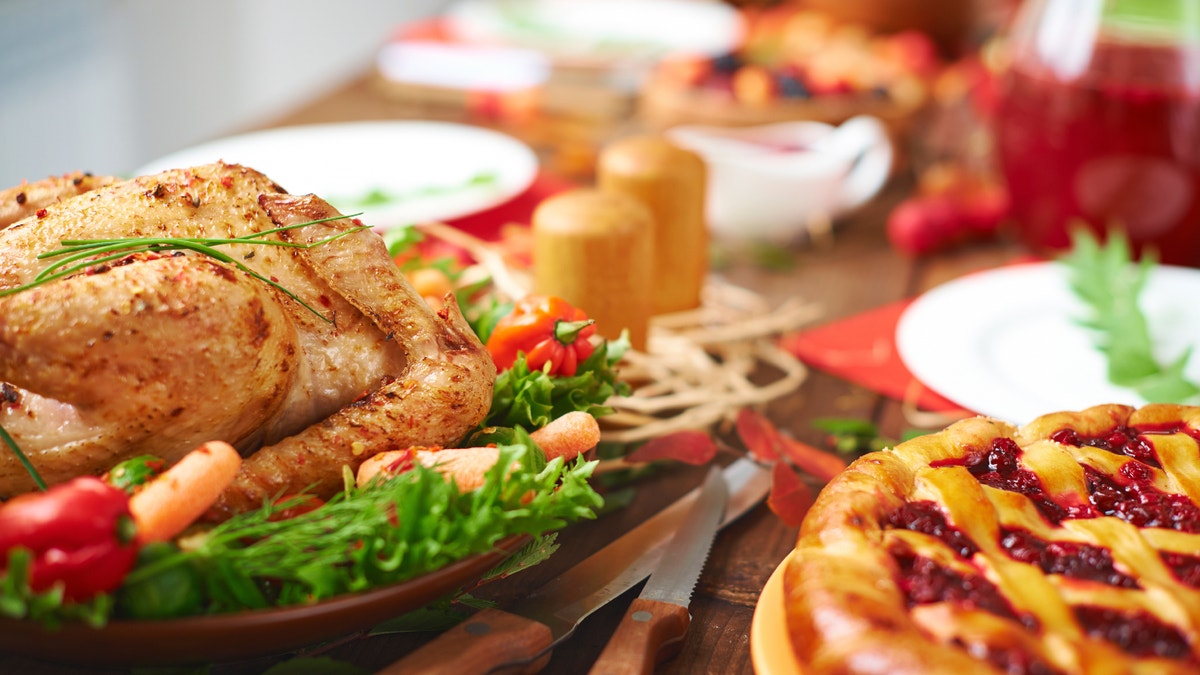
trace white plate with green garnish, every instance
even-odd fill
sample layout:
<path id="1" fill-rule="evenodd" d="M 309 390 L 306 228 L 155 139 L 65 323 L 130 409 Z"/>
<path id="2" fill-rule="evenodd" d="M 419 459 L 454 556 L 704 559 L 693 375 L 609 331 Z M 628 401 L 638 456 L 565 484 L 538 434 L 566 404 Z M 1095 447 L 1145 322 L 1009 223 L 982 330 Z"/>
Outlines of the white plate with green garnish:
<path id="1" fill-rule="evenodd" d="M 1194 310 L 1194 299 L 1200 296 L 1200 270 L 1178 267 L 1124 265 L 1129 277 L 1115 271 L 1125 263 L 1108 259 L 1080 274 L 1075 266 L 1057 262 L 1019 264 L 969 275 L 932 289 L 915 300 L 903 313 L 895 333 L 899 356 L 916 378 L 930 388 L 969 410 L 1022 425 L 1040 414 L 1110 403 L 1140 406 L 1149 402 L 1194 402 L 1196 389 L 1191 383 L 1200 382 L 1200 358 L 1191 358 L 1190 350 L 1200 343 L 1200 314 Z M 1072 288 L 1073 279 L 1103 298 L 1091 303 Z M 1137 270 L 1145 271 L 1144 286 L 1137 286 Z M 1099 315 L 1104 325 L 1088 326 Z M 1125 289 L 1125 300 L 1116 297 Z"/>
<path id="2" fill-rule="evenodd" d="M 538 50 L 548 55 L 559 65 L 605 67 L 615 65 L 651 64 L 671 53 L 718 54 L 735 49 L 743 32 L 741 20 L 735 8 L 716 0 L 459 0 L 446 9 L 445 18 L 450 35 L 467 42 L 506 45 Z"/>
<path id="3" fill-rule="evenodd" d="M 504 203 L 531 186 L 539 166 L 536 156 L 527 145 L 505 134 L 469 125 L 432 121 L 379 121 L 285 127 L 219 139 L 167 155 L 133 171 L 137 176 L 167 169 L 199 165 L 220 160 L 245 165 L 267 174 L 291 194 L 317 193 L 344 213 L 362 213 L 363 223 L 382 230 L 414 223 L 448 220 L 468 215 Z"/>

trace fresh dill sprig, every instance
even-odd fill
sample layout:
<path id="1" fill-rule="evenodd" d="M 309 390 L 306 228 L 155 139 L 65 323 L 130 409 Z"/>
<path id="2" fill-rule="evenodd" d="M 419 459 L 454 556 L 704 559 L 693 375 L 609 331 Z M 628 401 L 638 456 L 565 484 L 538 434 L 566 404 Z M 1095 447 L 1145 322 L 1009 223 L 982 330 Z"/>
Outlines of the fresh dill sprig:
<path id="1" fill-rule="evenodd" d="M 345 489 L 320 508 L 286 520 L 274 520 L 271 515 L 287 505 L 267 505 L 257 511 L 241 514 L 205 533 L 182 554 L 203 571 L 214 612 L 303 604 L 347 593 L 366 590 L 413 578 L 470 556 L 491 550 L 499 541 L 514 535 L 540 536 L 580 519 L 592 518 L 603 501 L 587 482 L 595 463 L 580 459 L 568 464 L 560 458 L 545 463 L 539 450 L 531 444 L 500 446 L 500 458 L 488 472 L 483 487 L 464 493 L 437 471 L 419 465 L 399 476 L 358 488 L 350 481 Z"/>
<path id="2" fill-rule="evenodd" d="M 28 290 L 58 279 L 76 274 L 86 269 L 138 253 L 190 250 L 234 266 L 253 277 L 277 289 L 326 322 L 333 322 L 278 282 L 258 273 L 233 257 L 215 248 L 220 245 L 249 244 L 308 249 L 328 243 L 345 236 L 369 228 L 368 226 L 356 226 L 314 242 L 304 243 L 264 239 L 267 235 L 330 221 L 353 218 L 360 214 L 341 215 L 279 227 L 230 238 L 184 237 L 128 237 L 122 238 L 61 240 L 59 248 L 36 255 L 39 260 L 59 258 L 37 274 L 30 283 L 6 289 L 0 289 L 0 297 Z"/>
<path id="3" fill-rule="evenodd" d="M 1072 234 L 1072 249 L 1060 259 L 1066 265 L 1070 288 L 1089 310 L 1089 315 L 1078 322 L 1094 332 L 1096 348 L 1106 357 L 1108 380 L 1113 384 L 1134 390 L 1148 402 L 1182 403 L 1200 393 L 1200 387 L 1186 378 L 1184 370 L 1192 354 L 1190 347 L 1169 363 L 1161 364 L 1155 354 L 1154 343 L 1147 318 L 1140 304 L 1140 295 L 1157 260 L 1146 252 L 1138 263 L 1133 262 L 1129 242 L 1120 231 L 1110 232 L 1104 244 L 1084 228 L 1076 228 Z"/>

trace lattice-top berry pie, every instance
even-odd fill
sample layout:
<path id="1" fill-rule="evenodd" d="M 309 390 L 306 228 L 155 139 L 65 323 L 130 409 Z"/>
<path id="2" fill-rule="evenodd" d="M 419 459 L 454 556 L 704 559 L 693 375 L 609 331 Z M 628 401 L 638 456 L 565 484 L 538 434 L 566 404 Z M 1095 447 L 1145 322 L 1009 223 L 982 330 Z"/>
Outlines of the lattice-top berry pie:
<path id="1" fill-rule="evenodd" d="M 1139 408 L 1111 405 L 1043 416 L 1020 428 L 993 419 L 973 418 L 859 459 L 824 489 L 802 525 L 797 548 L 784 571 L 788 632 L 803 673 L 1200 673 L 1200 408 L 1162 404 Z"/>

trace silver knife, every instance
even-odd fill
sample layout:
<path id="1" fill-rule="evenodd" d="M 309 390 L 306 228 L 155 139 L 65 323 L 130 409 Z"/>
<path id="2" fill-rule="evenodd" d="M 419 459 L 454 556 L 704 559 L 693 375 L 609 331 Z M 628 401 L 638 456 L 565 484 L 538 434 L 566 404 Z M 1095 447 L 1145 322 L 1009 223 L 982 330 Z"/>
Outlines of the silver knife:
<path id="1" fill-rule="evenodd" d="M 608 545 L 503 610 L 493 608 L 482 610 L 412 653 L 380 671 L 378 675 L 420 674 L 477 675 L 501 669 L 535 673 L 548 663 L 551 650 L 570 635 L 583 619 L 645 579 L 657 568 L 672 537 L 699 496 L 701 488 L 696 488 Z M 770 472 L 743 457 L 722 470 L 730 495 L 721 526 L 728 524 L 760 502 L 770 489 Z"/>
<path id="2" fill-rule="evenodd" d="M 633 601 L 616 630 L 590 671 L 590 675 L 646 675 L 652 673 L 657 662 L 664 660 L 678 651 L 690 623 L 689 605 L 694 588 L 700 576 L 723 517 L 728 499 L 728 488 L 720 471 L 714 467 L 709 473 L 687 518 L 670 542 L 658 567 L 652 574 L 638 597 Z"/>

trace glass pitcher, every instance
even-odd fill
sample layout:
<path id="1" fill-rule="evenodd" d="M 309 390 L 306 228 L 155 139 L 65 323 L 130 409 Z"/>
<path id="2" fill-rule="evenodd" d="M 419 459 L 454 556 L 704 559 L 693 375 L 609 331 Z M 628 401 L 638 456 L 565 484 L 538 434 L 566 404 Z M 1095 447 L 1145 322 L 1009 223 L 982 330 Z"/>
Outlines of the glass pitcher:
<path id="1" fill-rule="evenodd" d="M 1004 46 L 1006 57 L 995 124 L 998 158 L 1009 187 L 1017 232 L 1030 248 L 1046 255 L 1068 248 L 1074 223 L 1086 223 L 1102 237 L 1113 228 L 1124 229 L 1138 256 L 1153 248 L 1161 262 L 1200 267 L 1200 0 L 1025 0 L 1015 17 Z"/>

